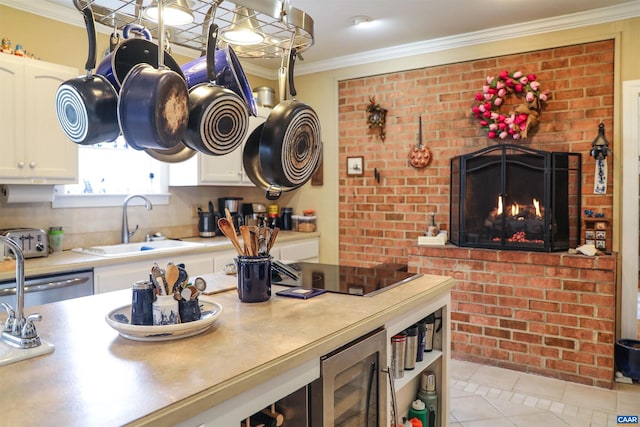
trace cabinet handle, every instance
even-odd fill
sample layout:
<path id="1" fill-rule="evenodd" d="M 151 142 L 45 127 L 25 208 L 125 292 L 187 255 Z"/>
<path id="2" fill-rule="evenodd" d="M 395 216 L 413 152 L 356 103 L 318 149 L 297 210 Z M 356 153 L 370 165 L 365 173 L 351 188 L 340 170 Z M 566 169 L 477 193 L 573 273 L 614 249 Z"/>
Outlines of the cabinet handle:
<path id="1" fill-rule="evenodd" d="M 36 167 L 36 163 L 35 161 L 31 161 L 29 164 L 29 167 L 33 169 L 34 168 Z"/>
<path id="2" fill-rule="evenodd" d="M 18 168 L 24 168 L 25 164 L 25 162 L 23 161 L 19 161 L 17 164 Z"/>

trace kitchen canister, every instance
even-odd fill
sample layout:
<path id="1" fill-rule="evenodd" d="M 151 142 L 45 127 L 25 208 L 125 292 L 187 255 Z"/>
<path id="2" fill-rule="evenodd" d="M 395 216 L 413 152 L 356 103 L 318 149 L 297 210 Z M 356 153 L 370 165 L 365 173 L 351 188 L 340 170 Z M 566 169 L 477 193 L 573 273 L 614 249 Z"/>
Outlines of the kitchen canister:
<path id="1" fill-rule="evenodd" d="M 63 227 L 50 227 L 48 231 L 48 240 L 49 246 L 53 252 L 58 252 L 62 251 L 62 247 L 64 232 Z"/>
<path id="2" fill-rule="evenodd" d="M 249 303 L 266 301 L 270 299 L 271 293 L 271 256 L 266 255 L 264 256 L 238 256 L 236 259 L 238 283 L 237 288 L 240 301 Z"/>
<path id="3" fill-rule="evenodd" d="M 179 323 L 179 309 L 178 302 L 173 295 L 158 295 L 153 304 L 153 325 L 170 325 Z"/>
<path id="4" fill-rule="evenodd" d="M 182 299 L 178 301 L 178 305 L 180 318 L 181 323 L 185 323 L 200 320 L 201 314 L 200 304 L 198 299 L 190 300 Z"/>
<path id="5" fill-rule="evenodd" d="M 142 281 L 133 282 L 132 293 L 131 318 L 131 324 L 136 325 L 153 325 L 153 304 L 155 297 L 155 289 L 153 283 L 149 281 L 144 280 Z"/>

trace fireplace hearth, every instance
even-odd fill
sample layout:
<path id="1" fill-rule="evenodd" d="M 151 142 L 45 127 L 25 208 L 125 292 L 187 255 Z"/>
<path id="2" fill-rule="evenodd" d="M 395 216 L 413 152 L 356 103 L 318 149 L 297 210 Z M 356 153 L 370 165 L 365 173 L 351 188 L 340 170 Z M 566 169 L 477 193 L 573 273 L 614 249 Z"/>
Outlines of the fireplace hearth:
<path id="1" fill-rule="evenodd" d="M 489 147 L 475 152 L 451 158 L 450 242 L 462 247 L 469 247 L 537 251 L 559 251 L 578 246 L 580 233 L 581 191 L 581 154 L 543 151 L 515 145 L 505 144 Z"/>

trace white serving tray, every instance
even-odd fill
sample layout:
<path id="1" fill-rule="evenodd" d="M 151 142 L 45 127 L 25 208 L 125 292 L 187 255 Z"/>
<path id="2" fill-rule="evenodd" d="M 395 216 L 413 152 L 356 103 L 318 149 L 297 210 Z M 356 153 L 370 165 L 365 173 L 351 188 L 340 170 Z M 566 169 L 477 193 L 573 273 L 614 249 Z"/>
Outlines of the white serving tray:
<path id="1" fill-rule="evenodd" d="M 222 306 L 218 304 L 204 301 L 200 301 L 201 311 L 201 316 L 200 320 L 190 322 L 171 325 L 134 325 L 130 324 L 131 310 L 131 305 L 122 306 L 109 312 L 105 317 L 106 322 L 113 328 L 119 332 L 122 337 L 133 340 L 140 341 L 163 341 L 179 339 L 189 337 L 203 332 L 210 328 L 223 311 Z"/>

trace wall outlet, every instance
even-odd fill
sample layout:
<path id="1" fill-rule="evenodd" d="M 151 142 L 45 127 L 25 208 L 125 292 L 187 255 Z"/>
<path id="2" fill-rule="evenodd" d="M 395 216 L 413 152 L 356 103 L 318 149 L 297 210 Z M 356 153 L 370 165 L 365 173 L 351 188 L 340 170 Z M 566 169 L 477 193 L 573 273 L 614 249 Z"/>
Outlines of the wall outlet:
<path id="1" fill-rule="evenodd" d="M 202 209 L 202 205 L 196 204 L 197 205 L 192 205 L 191 210 L 191 217 L 194 218 L 199 218 L 198 210 L 200 209 L 200 210 Z"/>

